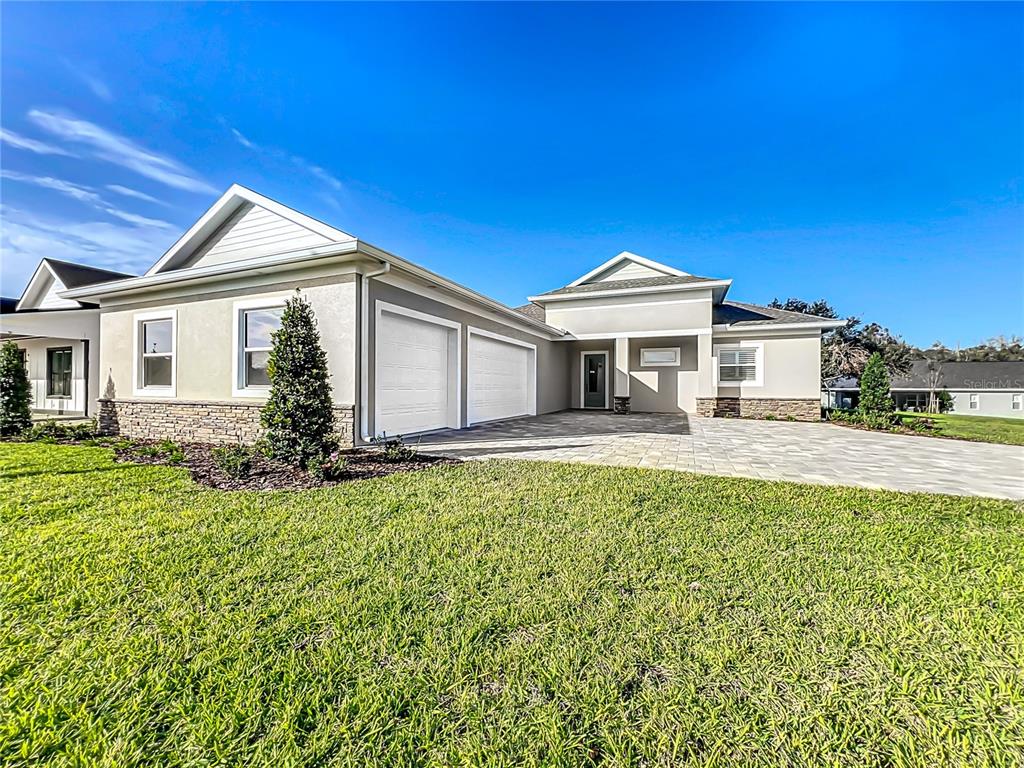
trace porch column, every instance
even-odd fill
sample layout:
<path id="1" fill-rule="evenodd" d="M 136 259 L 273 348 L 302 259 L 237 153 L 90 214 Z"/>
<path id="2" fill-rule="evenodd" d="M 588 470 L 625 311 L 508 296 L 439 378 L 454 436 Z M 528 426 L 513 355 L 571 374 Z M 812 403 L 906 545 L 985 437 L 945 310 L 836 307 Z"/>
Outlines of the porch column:
<path id="1" fill-rule="evenodd" d="M 715 408 L 717 396 L 713 366 L 716 362 L 713 356 L 713 347 L 711 333 L 697 335 L 697 414 L 703 416 L 711 416 Z"/>
<path id="2" fill-rule="evenodd" d="M 629 343 L 629 337 L 616 337 L 614 341 L 614 368 L 613 407 L 614 413 L 630 413 Z"/>

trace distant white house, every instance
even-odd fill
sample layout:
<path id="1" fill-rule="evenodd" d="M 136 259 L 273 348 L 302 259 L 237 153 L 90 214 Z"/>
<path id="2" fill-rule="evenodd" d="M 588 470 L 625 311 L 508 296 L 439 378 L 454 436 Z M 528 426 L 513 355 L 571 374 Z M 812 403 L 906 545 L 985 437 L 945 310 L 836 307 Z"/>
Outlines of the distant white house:
<path id="1" fill-rule="evenodd" d="M 953 401 L 953 413 L 969 415 L 1024 418 L 1024 361 L 993 362 L 945 362 L 937 365 L 938 388 L 948 391 Z M 891 390 L 898 411 L 922 411 L 927 408 L 929 396 L 929 376 L 928 361 L 918 360 L 913 363 L 909 375 L 892 379 Z M 842 377 L 824 381 L 823 406 L 837 408 L 850 408 L 855 406 L 859 397 L 858 381 L 854 378 Z"/>

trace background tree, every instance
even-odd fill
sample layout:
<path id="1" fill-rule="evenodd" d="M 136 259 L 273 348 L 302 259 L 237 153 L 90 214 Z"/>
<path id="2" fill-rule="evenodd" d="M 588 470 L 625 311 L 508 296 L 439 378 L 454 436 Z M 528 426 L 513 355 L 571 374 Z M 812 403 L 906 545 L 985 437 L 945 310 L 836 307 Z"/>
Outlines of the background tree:
<path id="1" fill-rule="evenodd" d="M 869 358 L 860 379 L 860 395 L 858 409 L 863 415 L 876 416 L 888 414 L 894 412 L 894 404 L 890 395 L 890 378 L 881 353 L 875 351 Z"/>
<path id="2" fill-rule="evenodd" d="M 31 425 L 31 414 L 30 410 L 31 396 L 30 386 L 22 352 L 13 341 L 7 341 L 0 348 L 0 435 L 11 435 L 20 433 Z"/>
<path id="3" fill-rule="evenodd" d="M 272 347 L 269 357 L 268 372 L 271 383 L 270 395 L 261 413 L 261 424 L 265 429 L 265 439 L 272 457 L 304 468 L 322 461 L 336 445 L 335 424 L 326 354 L 322 348 L 314 314 L 309 304 L 296 291 L 296 296 L 286 302 L 279 329 L 272 334 Z"/>

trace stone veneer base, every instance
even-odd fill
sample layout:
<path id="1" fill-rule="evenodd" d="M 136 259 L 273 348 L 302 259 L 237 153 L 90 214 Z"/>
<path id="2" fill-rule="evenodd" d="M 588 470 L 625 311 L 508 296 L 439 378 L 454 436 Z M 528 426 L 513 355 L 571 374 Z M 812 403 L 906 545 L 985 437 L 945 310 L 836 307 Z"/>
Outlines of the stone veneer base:
<path id="1" fill-rule="evenodd" d="M 821 405 L 819 399 L 732 398 L 721 397 L 719 398 L 698 398 L 697 403 L 697 415 L 703 417 L 763 418 L 770 416 L 780 419 L 792 419 L 800 421 L 819 421 L 821 417 Z"/>
<path id="2" fill-rule="evenodd" d="M 206 443 L 254 443 L 262 432 L 259 421 L 262 402 L 244 403 L 233 401 L 195 401 L 147 399 L 99 399 L 98 428 L 101 434 L 120 435 L 131 438 Z M 343 446 L 352 446 L 354 442 L 354 406 L 338 406 L 334 408 L 339 439 Z"/>

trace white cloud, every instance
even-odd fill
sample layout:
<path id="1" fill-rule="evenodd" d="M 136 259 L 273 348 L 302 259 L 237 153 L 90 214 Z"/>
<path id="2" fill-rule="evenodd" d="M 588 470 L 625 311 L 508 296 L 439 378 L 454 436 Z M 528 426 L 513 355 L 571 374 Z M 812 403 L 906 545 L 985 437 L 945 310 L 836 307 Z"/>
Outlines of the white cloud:
<path id="1" fill-rule="evenodd" d="M 89 88 L 95 96 L 106 102 L 111 103 L 114 99 L 113 94 L 108 84 L 90 70 L 91 68 L 79 63 L 74 63 L 67 59 L 61 59 L 62 63 L 69 72 Z"/>
<path id="2" fill-rule="evenodd" d="M 3 295 L 14 296 L 19 294 L 40 259 L 46 256 L 128 273 L 140 274 L 150 267 L 175 240 L 175 233 L 163 229 L 97 221 L 80 221 L 37 215 L 5 205 L 0 208 L 0 280 Z"/>
<path id="3" fill-rule="evenodd" d="M 343 191 L 343 183 L 325 169 L 299 156 L 294 155 L 277 148 L 264 146 L 252 141 L 237 129 L 229 125 L 221 118 L 220 122 L 227 127 L 240 145 L 252 151 L 269 155 L 284 160 L 288 160 L 293 164 L 326 185 L 335 191 Z"/>
<path id="4" fill-rule="evenodd" d="M 7 170 L 0 170 L 0 178 L 28 184 L 58 192 L 95 208 L 111 216 L 136 225 L 154 227 L 162 229 L 170 229 L 174 226 L 165 221 L 141 216 L 116 207 L 108 202 L 93 189 L 64 180 L 51 177 L 40 177 Z"/>
<path id="5" fill-rule="evenodd" d="M 141 200 L 155 204 L 167 206 L 167 203 L 140 191 L 130 188 L 115 184 L 109 184 L 104 187 L 115 193 L 123 196 Z"/>
<path id="6" fill-rule="evenodd" d="M 16 148 L 33 152 L 37 154 L 48 155 L 74 156 L 74 154 L 60 147 L 26 137 L 6 129 L 0 128 L 0 141 Z"/>
<path id="7" fill-rule="evenodd" d="M 96 157 L 121 166 L 141 175 L 174 188 L 199 193 L 215 194 L 217 190 L 201 178 L 196 172 L 172 158 L 147 149 L 127 138 L 84 120 L 33 108 L 28 114 L 29 119 L 48 132 L 65 140 L 85 145 L 92 149 Z"/>

